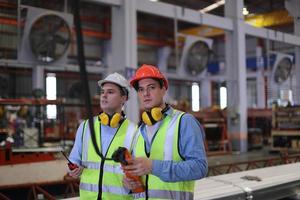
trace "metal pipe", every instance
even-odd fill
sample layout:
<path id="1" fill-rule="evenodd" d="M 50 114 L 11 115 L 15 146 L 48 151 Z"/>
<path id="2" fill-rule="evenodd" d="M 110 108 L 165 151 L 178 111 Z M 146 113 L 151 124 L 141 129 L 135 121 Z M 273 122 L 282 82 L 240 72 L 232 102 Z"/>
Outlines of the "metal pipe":
<path id="1" fill-rule="evenodd" d="M 19 56 L 20 58 L 19 54 L 21 51 L 21 29 L 20 31 L 21 27 L 21 0 L 18 0 L 17 11 L 17 39 L 18 43 L 17 44 L 17 59 L 19 62 Z"/>

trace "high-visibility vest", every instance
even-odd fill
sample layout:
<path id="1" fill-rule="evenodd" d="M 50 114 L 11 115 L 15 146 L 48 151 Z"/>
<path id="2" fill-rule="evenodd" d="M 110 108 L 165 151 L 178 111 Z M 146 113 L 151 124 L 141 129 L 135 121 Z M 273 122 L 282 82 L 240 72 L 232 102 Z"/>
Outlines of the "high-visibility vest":
<path id="1" fill-rule="evenodd" d="M 99 155 L 95 151 L 92 143 L 90 130 L 87 122 L 85 122 L 82 140 L 83 140 L 82 147 L 82 164 L 84 168 L 80 178 L 80 199 L 88 200 L 103 199 L 113 200 L 128 199 L 132 199 L 132 196 L 128 194 L 130 192 L 124 188 L 122 182 L 124 174 L 121 168 L 120 163 L 117 163 L 111 160 L 102 160 Z M 136 132 L 137 127 L 132 123 L 129 120 L 125 119 L 122 123 L 118 129 L 111 142 L 108 148 L 106 155 L 103 155 L 107 158 L 110 158 L 115 150 L 120 146 L 125 147 L 130 150 L 134 136 Z M 98 117 L 94 117 L 94 127 L 96 138 L 97 143 L 100 150 L 101 150 L 100 123 Z"/>
<path id="2" fill-rule="evenodd" d="M 183 160 L 179 153 L 178 145 L 179 129 L 180 119 L 184 113 L 174 109 L 172 115 L 166 115 L 163 120 L 161 125 L 156 134 L 153 138 L 151 147 L 149 155 L 146 151 L 145 142 L 143 137 L 140 132 L 138 132 L 136 145 L 134 149 L 134 153 L 136 157 L 148 157 L 153 160 L 166 160 L 181 161 Z M 135 199 L 176 199 L 180 200 L 193 199 L 194 185 L 195 181 L 164 182 L 158 177 L 151 174 L 142 177 L 146 190 L 144 193 L 134 194 Z"/>

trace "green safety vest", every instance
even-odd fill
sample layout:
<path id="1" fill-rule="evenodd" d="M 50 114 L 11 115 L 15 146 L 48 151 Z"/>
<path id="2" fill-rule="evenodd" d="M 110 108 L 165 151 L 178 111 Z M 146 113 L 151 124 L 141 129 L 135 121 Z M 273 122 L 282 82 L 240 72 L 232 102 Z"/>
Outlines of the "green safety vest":
<path id="1" fill-rule="evenodd" d="M 82 164 L 84 168 L 80 178 L 80 199 L 88 200 L 103 199 L 112 200 L 129 199 L 133 198 L 123 186 L 122 181 L 124 174 L 119 163 L 117 163 L 111 160 L 102 160 L 99 156 L 94 149 L 91 138 L 90 131 L 87 121 L 86 120 L 83 131 L 82 156 Z M 109 146 L 105 157 L 110 158 L 115 150 L 120 146 L 125 147 L 130 150 L 132 149 L 132 143 L 137 127 L 132 123 L 129 120 L 125 119 L 122 123 L 118 129 Z M 94 128 L 99 149 L 101 150 L 100 123 L 98 117 L 94 117 Z"/>
<path id="2" fill-rule="evenodd" d="M 179 126 L 181 117 L 184 113 L 175 109 L 171 115 L 166 115 L 163 120 L 161 125 L 159 129 L 152 139 L 152 143 L 150 151 L 150 154 L 147 154 L 144 139 L 139 130 L 136 145 L 134 149 L 134 153 L 136 157 L 148 157 L 153 160 L 167 160 L 180 161 L 184 160 L 180 157 L 178 146 Z M 142 177 L 146 190 L 144 193 L 134 194 L 135 199 L 176 199 L 180 200 L 193 199 L 194 185 L 195 181 L 164 182 L 158 177 L 151 174 Z"/>

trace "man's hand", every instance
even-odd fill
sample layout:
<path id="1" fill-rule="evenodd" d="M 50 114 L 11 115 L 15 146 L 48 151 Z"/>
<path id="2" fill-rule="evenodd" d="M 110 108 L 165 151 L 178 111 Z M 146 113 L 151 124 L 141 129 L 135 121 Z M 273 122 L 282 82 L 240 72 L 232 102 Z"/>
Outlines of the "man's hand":
<path id="1" fill-rule="evenodd" d="M 140 157 L 130 160 L 128 165 L 124 166 L 123 165 L 123 170 L 128 173 L 137 176 L 142 176 L 148 174 L 150 174 L 152 170 L 152 160 L 148 158 L 144 157 Z"/>
<path id="2" fill-rule="evenodd" d="M 122 179 L 123 185 L 124 187 L 130 190 L 133 190 L 137 188 L 142 186 L 142 183 L 138 181 L 131 179 L 125 176 L 124 175 L 123 181 Z"/>
<path id="3" fill-rule="evenodd" d="M 78 167 L 72 170 L 71 171 L 68 167 L 68 173 L 71 177 L 75 178 L 79 178 L 82 172 L 83 168 L 82 166 L 78 166 Z"/>

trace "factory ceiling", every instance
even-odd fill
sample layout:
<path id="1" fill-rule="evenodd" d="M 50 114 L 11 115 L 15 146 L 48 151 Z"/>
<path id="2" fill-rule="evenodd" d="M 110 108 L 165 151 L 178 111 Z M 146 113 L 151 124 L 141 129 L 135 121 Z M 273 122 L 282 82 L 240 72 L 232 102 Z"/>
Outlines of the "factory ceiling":
<path id="1" fill-rule="evenodd" d="M 249 13 L 245 17 L 245 22 L 257 27 L 266 27 L 272 29 L 279 30 L 283 32 L 293 32 L 293 19 L 286 10 L 284 4 L 285 0 L 244 0 L 244 4 Z M 173 45 L 174 43 L 175 20 L 138 12 L 137 17 L 138 45 L 154 47 L 160 46 Z M 95 3 L 86 1 L 82 1 L 81 12 L 81 18 L 83 25 L 83 32 L 85 36 L 94 37 L 100 40 L 108 40 L 111 36 L 111 10 L 109 6 L 99 5 Z M 49 1 L 43 0 L 38 1 L 28 0 L 0 0 L 0 23 L 2 32 L 15 32 L 17 24 L 17 6 L 20 1 L 22 5 L 43 8 L 63 12 L 71 12 L 71 5 L 72 1 L 64 0 L 66 1 L 56 0 Z M 211 5 L 217 3 L 221 4 L 214 9 L 204 12 L 215 15 L 224 16 L 224 1 L 220 0 L 158 0 L 161 2 L 201 11 Z M 207 37 L 222 37 L 224 34 L 223 30 L 202 26 L 180 21 L 178 21 L 178 31 L 182 33 L 192 34 Z M 10 52 L 10 48 L 6 48 L 4 53 Z M 8 44 L 9 47 L 14 44 Z"/>

